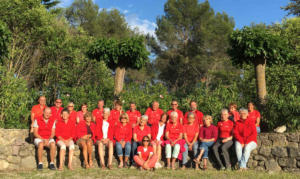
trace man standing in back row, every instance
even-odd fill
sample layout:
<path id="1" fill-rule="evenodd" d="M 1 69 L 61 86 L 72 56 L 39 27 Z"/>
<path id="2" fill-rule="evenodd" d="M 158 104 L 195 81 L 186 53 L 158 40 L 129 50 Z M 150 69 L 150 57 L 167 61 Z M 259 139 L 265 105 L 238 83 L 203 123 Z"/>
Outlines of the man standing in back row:
<path id="1" fill-rule="evenodd" d="M 150 107 L 146 110 L 145 115 L 149 116 L 148 117 L 148 125 L 151 126 L 156 123 L 158 123 L 161 117 L 161 116 L 164 112 L 163 110 L 159 108 L 159 102 L 157 101 L 153 101 L 152 103 L 152 107 Z"/>
<path id="2" fill-rule="evenodd" d="M 190 103 L 190 111 L 186 112 L 184 117 L 183 124 L 188 124 L 188 114 L 191 112 L 195 114 L 195 119 L 194 123 L 199 125 L 199 127 L 202 127 L 203 125 L 203 113 L 201 111 L 197 110 L 197 102 L 192 100 Z"/>
<path id="3" fill-rule="evenodd" d="M 54 103 L 54 106 L 51 107 L 51 113 L 53 118 L 55 118 L 55 120 L 60 120 L 61 118 L 61 113 L 64 108 L 62 106 L 62 100 L 60 99 L 56 99 Z"/>

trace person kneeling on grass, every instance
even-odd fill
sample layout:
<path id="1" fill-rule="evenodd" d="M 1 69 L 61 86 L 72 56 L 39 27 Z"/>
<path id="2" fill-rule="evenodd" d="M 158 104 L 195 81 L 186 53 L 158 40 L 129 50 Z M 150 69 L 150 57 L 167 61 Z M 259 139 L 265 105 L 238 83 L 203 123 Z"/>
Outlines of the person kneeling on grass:
<path id="1" fill-rule="evenodd" d="M 61 120 L 58 120 L 56 124 L 56 132 L 57 146 L 61 147 L 60 148 L 59 161 L 59 170 L 63 170 L 63 166 L 65 158 L 66 148 L 67 147 L 69 147 L 68 168 L 71 170 L 73 170 L 72 166 L 72 162 L 73 154 L 75 148 L 74 144 L 73 139 L 75 136 L 75 131 L 76 129 L 75 124 L 76 126 L 75 121 L 71 120 L 69 117 L 69 112 L 67 109 L 63 109 L 61 113 Z"/>
<path id="2" fill-rule="evenodd" d="M 144 170 L 149 170 L 153 168 L 154 168 L 155 164 L 156 163 L 158 158 L 157 157 L 154 153 L 153 155 L 153 148 L 149 145 L 150 143 L 150 139 L 148 136 L 144 136 L 142 140 L 142 145 L 138 147 L 137 152 L 138 155 L 136 155 L 134 156 L 134 160 L 138 167 L 140 167 L 141 170 L 146 169 Z"/>
<path id="3" fill-rule="evenodd" d="M 210 115 L 206 115 L 205 117 L 204 115 L 204 126 L 200 128 L 199 136 L 200 142 L 201 140 L 200 148 L 200 152 L 198 156 L 194 161 L 196 164 L 196 166 L 198 166 L 200 163 L 201 158 L 203 158 L 203 170 L 206 170 L 207 168 L 207 161 L 208 157 L 209 147 L 211 147 L 217 139 L 218 137 L 218 130 L 216 126 L 212 125 L 212 118 Z M 195 167 L 197 168 L 199 167 Z"/>
<path id="4" fill-rule="evenodd" d="M 252 150 L 254 150 L 257 146 L 257 130 L 255 124 L 252 120 L 248 118 L 248 110 L 243 108 L 241 109 L 240 110 L 240 114 L 241 118 L 237 121 L 235 126 L 234 129 L 234 136 L 236 140 L 235 144 L 235 148 L 239 164 L 240 170 L 244 170 L 248 168 L 246 166 Z"/>
<path id="5" fill-rule="evenodd" d="M 76 127 L 76 132 L 77 144 L 82 150 L 84 161 L 84 165 L 86 169 L 87 169 L 93 166 L 92 157 L 93 146 L 95 139 L 96 130 L 96 126 L 92 120 L 92 115 L 90 112 L 86 112 L 84 115 L 84 120 L 79 122 L 77 126 Z"/>
<path id="6" fill-rule="evenodd" d="M 37 147 L 38 159 L 38 170 L 42 170 L 43 169 L 43 165 L 42 160 L 44 146 L 50 148 L 50 162 L 49 169 L 54 170 L 56 169 L 54 164 L 54 160 L 56 151 L 56 147 L 54 139 L 53 139 L 55 135 L 55 120 L 51 115 L 51 109 L 48 107 L 46 107 L 43 112 L 43 116 L 35 118 L 33 126 L 33 132 L 35 137 L 34 142 L 34 143 Z"/>

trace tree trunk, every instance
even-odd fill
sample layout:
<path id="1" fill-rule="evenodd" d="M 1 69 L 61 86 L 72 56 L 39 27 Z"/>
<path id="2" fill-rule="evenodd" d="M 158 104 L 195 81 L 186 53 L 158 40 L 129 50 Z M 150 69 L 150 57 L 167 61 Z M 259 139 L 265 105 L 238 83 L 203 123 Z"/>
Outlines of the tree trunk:
<path id="1" fill-rule="evenodd" d="M 119 97 L 119 95 L 122 91 L 124 82 L 125 74 L 126 71 L 124 67 L 117 67 L 115 71 L 115 86 L 114 93 L 115 97 Z"/>
<path id="2" fill-rule="evenodd" d="M 254 65 L 255 63 L 256 84 L 257 82 L 257 94 L 261 105 L 264 105 L 265 103 L 265 98 L 267 94 L 266 85 L 265 69 L 266 67 L 266 59 L 262 58 L 258 58 L 257 60 L 256 58 Z"/>

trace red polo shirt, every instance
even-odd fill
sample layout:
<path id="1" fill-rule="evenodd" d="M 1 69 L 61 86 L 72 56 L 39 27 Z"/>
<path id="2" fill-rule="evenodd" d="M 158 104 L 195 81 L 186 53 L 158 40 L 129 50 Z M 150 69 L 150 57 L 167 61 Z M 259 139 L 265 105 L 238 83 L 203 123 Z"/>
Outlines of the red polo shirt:
<path id="1" fill-rule="evenodd" d="M 56 123 L 56 128 L 55 132 L 56 136 L 56 141 L 60 140 L 57 138 L 60 137 L 61 137 L 66 140 L 71 138 L 74 139 L 76 134 L 76 129 L 75 122 L 69 119 L 67 122 L 66 124 L 66 122 L 62 120 L 58 120 Z"/>
<path id="2" fill-rule="evenodd" d="M 178 121 L 179 123 L 181 118 L 183 120 L 184 119 L 183 114 L 183 112 L 181 110 L 177 109 L 176 112 L 177 112 L 179 121 Z M 172 109 L 167 112 L 167 113 L 169 117 L 170 120 L 170 116 L 171 112 L 175 111 Z"/>
<path id="3" fill-rule="evenodd" d="M 46 105 L 41 107 L 41 105 L 39 104 L 35 105 L 34 105 L 31 110 L 31 113 L 34 114 L 34 119 L 36 119 L 43 116 L 43 112 L 44 110 L 47 106 Z"/>
<path id="4" fill-rule="evenodd" d="M 261 116 L 259 111 L 255 110 L 251 112 L 248 112 L 248 119 L 250 119 L 250 121 L 254 122 L 256 125 L 257 118 L 260 118 Z"/>
<path id="5" fill-rule="evenodd" d="M 180 133 L 183 133 L 183 127 L 178 121 L 177 125 L 174 125 L 174 124 L 170 122 L 171 123 L 167 123 L 166 130 L 165 132 L 169 132 L 169 139 L 173 141 L 177 139 L 178 139 L 178 138 L 180 135 Z"/>
<path id="6" fill-rule="evenodd" d="M 194 122 L 192 125 L 186 124 L 183 126 L 183 131 L 187 136 L 188 141 L 191 142 L 192 142 L 197 132 L 198 134 L 199 132 L 199 125 L 198 125 Z"/>
<path id="7" fill-rule="evenodd" d="M 126 142 L 131 142 L 132 136 L 132 128 L 130 124 L 128 122 L 124 127 L 120 122 L 119 124 L 115 126 L 114 133 L 114 137 L 117 142 L 119 142 L 123 140 Z"/>
<path id="8" fill-rule="evenodd" d="M 65 108 L 61 107 L 58 109 L 54 106 L 53 106 L 49 109 L 51 109 L 51 114 L 53 118 L 54 116 L 55 120 L 60 120 L 61 118 L 61 111 Z"/>
<path id="9" fill-rule="evenodd" d="M 76 125 L 77 112 L 76 111 L 72 111 L 69 116 L 69 120 L 73 121 L 73 123 L 74 121 Z"/>
<path id="10" fill-rule="evenodd" d="M 153 148 L 150 146 L 146 147 L 146 148 L 142 146 L 139 146 L 137 149 L 137 153 L 140 154 L 141 154 L 143 160 L 146 161 L 149 157 L 150 154 L 153 154 Z"/>
<path id="11" fill-rule="evenodd" d="M 219 133 L 219 137 L 222 138 L 228 138 L 228 137 L 232 136 L 233 129 L 233 125 L 234 123 L 230 120 L 226 120 L 228 121 L 219 121 L 217 125 Z"/>
<path id="12" fill-rule="evenodd" d="M 136 110 L 132 112 L 133 111 L 128 110 L 126 113 L 128 114 L 129 118 L 129 122 L 132 127 L 133 124 L 137 124 L 138 118 L 139 117 L 141 117 L 141 113 L 140 112 Z"/>
<path id="13" fill-rule="evenodd" d="M 146 111 L 145 113 L 148 117 L 148 124 L 152 125 L 156 123 L 160 120 L 161 116 L 164 112 L 162 109 L 158 109 L 155 111 L 151 108 L 149 107 Z"/>
<path id="14" fill-rule="evenodd" d="M 139 142 L 143 140 L 141 139 L 145 136 L 149 135 L 150 134 L 151 136 L 151 128 L 149 126 L 145 125 L 143 130 L 140 129 L 140 126 L 136 126 L 133 130 L 133 134 L 136 134 L 137 135 L 137 139 Z"/>
<path id="15" fill-rule="evenodd" d="M 97 108 L 93 110 L 92 113 L 93 117 L 97 120 L 98 119 L 102 120 L 103 113 L 103 109 L 101 110 L 98 108 Z"/>
<path id="16" fill-rule="evenodd" d="M 195 115 L 195 120 L 196 124 L 201 125 L 202 127 L 203 123 L 203 113 L 201 111 L 197 110 L 196 111 L 192 111 L 186 112 L 184 117 L 183 124 L 188 124 L 188 120 L 187 117 L 189 112 L 193 112 Z"/>
<path id="17" fill-rule="evenodd" d="M 240 120 L 236 122 L 234 129 L 234 136 L 239 143 L 243 144 L 247 144 L 253 141 L 253 142 L 257 143 L 257 132 L 255 124 L 248 118 L 249 119 L 244 120 L 240 119 Z"/>

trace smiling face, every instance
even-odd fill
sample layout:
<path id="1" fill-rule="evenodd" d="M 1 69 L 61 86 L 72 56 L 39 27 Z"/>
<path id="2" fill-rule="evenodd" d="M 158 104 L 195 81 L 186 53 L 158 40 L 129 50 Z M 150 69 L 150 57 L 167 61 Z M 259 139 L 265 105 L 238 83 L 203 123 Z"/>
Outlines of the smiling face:
<path id="1" fill-rule="evenodd" d="M 223 121 L 227 121 L 228 120 L 228 116 L 229 116 L 228 112 L 224 111 L 221 113 L 221 120 Z"/>
<path id="2" fill-rule="evenodd" d="M 92 117 L 91 116 L 87 116 L 86 118 L 85 116 L 85 120 L 88 124 L 89 123 L 92 121 Z"/>
<path id="3" fill-rule="evenodd" d="M 49 108 L 45 108 L 44 113 L 43 115 L 45 120 L 48 120 L 51 116 L 51 109 Z"/>
<path id="4" fill-rule="evenodd" d="M 164 123 L 166 123 L 167 119 L 167 115 L 165 113 L 163 116 L 162 114 L 160 121 Z"/>
<path id="5" fill-rule="evenodd" d="M 56 108 L 60 108 L 62 105 L 62 100 L 61 99 L 57 99 L 55 102 L 55 104 Z"/>
<path id="6" fill-rule="evenodd" d="M 198 110 L 197 109 L 197 103 L 195 102 L 191 102 L 190 107 L 192 111 Z"/>
<path id="7" fill-rule="evenodd" d="M 82 112 L 85 113 L 87 112 L 87 105 L 83 105 L 81 108 Z"/>
<path id="8" fill-rule="evenodd" d="M 244 110 L 240 111 L 240 118 L 244 120 L 246 120 L 248 116 L 248 112 L 246 111 L 242 111 Z"/>
<path id="9" fill-rule="evenodd" d="M 104 103 L 103 99 L 102 101 L 101 99 L 99 102 L 98 100 L 98 105 L 97 105 L 99 109 L 103 109 Z"/>
<path id="10" fill-rule="evenodd" d="M 248 105 L 248 109 L 251 113 L 254 109 L 254 104 L 252 103 L 248 103 L 247 107 Z"/>
<path id="11" fill-rule="evenodd" d="M 135 111 L 136 110 L 136 106 L 133 102 L 131 105 L 130 103 L 130 111 Z"/>
<path id="12" fill-rule="evenodd" d="M 188 118 L 188 122 L 189 124 L 193 124 L 193 123 L 195 120 L 195 116 L 193 115 L 189 115 Z"/>
<path id="13" fill-rule="evenodd" d="M 103 117 L 104 119 L 108 119 L 108 118 L 110 114 L 110 112 L 106 111 L 103 112 Z"/>
<path id="14" fill-rule="evenodd" d="M 159 103 L 157 102 L 153 102 L 152 107 L 152 108 L 155 112 L 159 107 Z"/>
<path id="15" fill-rule="evenodd" d="M 148 120 L 144 118 L 141 118 L 139 125 L 141 126 L 145 126 L 146 125 Z"/>
<path id="16" fill-rule="evenodd" d="M 170 116 L 171 120 L 172 123 L 177 123 L 177 121 L 178 117 L 174 115 L 172 115 Z"/>
<path id="17" fill-rule="evenodd" d="M 41 96 L 38 101 L 39 101 L 39 104 L 43 106 L 47 105 L 46 104 L 46 97 L 42 96 Z"/>
<path id="18" fill-rule="evenodd" d="M 176 111 L 178 107 L 178 102 L 176 101 L 172 101 L 171 106 L 174 111 Z"/>

